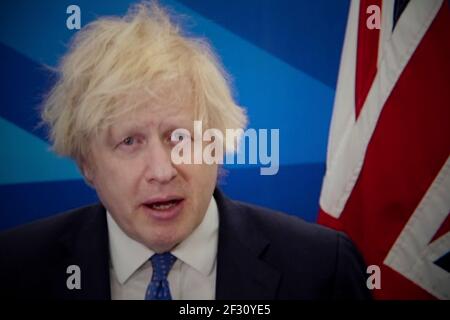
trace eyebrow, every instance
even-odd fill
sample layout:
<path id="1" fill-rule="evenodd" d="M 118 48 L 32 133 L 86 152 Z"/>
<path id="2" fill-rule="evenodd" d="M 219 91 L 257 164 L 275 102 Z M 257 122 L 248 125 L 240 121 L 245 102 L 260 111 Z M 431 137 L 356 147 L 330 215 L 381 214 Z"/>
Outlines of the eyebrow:
<path id="1" fill-rule="evenodd" d="M 106 135 L 107 141 L 109 141 L 113 144 L 117 142 L 115 139 L 116 135 L 122 135 L 133 134 L 145 131 L 149 124 L 147 123 L 139 123 L 136 121 L 127 121 L 120 123 L 119 129 L 117 125 L 113 125 L 108 128 Z M 179 119 L 168 120 L 164 120 L 159 124 L 159 128 L 165 132 L 169 131 L 173 131 L 179 128 L 184 128 L 192 132 L 193 126 L 193 121 L 177 118 Z"/>
<path id="2" fill-rule="evenodd" d="M 106 132 L 105 139 L 107 143 L 108 144 L 112 146 L 116 145 L 119 141 L 116 140 L 120 139 L 125 138 L 124 135 L 134 134 L 136 132 L 142 131 L 142 129 L 146 126 L 140 125 L 127 125 L 122 123 L 120 128 L 117 128 L 119 127 L 113 125 L 108 128 Z"/>

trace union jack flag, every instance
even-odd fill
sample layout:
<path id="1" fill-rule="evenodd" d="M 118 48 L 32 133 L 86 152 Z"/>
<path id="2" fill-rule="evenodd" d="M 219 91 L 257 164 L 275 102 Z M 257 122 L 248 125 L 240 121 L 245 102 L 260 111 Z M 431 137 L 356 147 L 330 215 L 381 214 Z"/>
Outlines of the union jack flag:
<path id="1" fill-rule="evenodd" d="M 450 14 L 448 1 L 436 0 L 384 1 L 378 0 L 351 1 L 328 144 L 327 167 L 321 193 L 318 222 L 346 232 L 354 241 L 362 253 L 368 265 L 380 266 L 381 288 L 373 291 L 374 297 L 380 299 L 450 299 L 450 74 Z M 371 21 L 377 13 L 379 8 L 379 28 Z"/>

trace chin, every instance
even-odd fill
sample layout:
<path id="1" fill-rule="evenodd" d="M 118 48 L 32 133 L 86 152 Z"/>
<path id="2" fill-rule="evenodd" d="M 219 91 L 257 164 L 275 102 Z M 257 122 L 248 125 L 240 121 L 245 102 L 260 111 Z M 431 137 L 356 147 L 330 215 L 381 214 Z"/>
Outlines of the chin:
<path id="1" fill-rule="evenodd" d="M 156 252 L 156 253 L 160 253 L 167 252 L 173 249 L 179 242 L 162 242 L 160 241 L 156 243 L 152 241 L 147 244 L 147 247 Z"/>
<path id="2" fill-rule="evenodd" d="M 176 235 L 173 231 L 168 229 L 164 230 L 155 230 L 155 228 L 145 230 L 147 231 L 140 238 L 140 242 L 150 249 L 158 253 L 163 252 L 169 251 L 177 245 L 182 241 L 181 237 Z M 149 234 L 152 237 L 148 237 Z"/>

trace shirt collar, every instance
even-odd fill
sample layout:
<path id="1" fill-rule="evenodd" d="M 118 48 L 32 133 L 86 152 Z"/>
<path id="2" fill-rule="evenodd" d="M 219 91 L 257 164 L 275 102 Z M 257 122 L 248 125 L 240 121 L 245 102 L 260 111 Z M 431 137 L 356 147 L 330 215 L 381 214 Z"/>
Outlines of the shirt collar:
<path id="1" fill-rule="evenodd" d="M 217 204 L 213 196 L 212 197 L 205 216 L 200 224 L 187 238 L 171 251 L 172 254 L 182 261 L 198 271 L 205 276 L 210 274 L 213 269 L 217 253 L 218 233 L 219 220 Z M 139 242 L 129 237 L 117 224 L 109 212 L 107 210 L 107 220 L 111 261 L 115 273 L 120 284 L 124 284 L 127 279 L 152 256 L 155 252 Z"/>
<path id="2" fill-rule="evenodd" d="M 206 276 L 212 272 L 216 258 L 217 253 L 219 220 L 217 204 L 213 196 L 203 220 L 200 224 L 187 238 L 171 251 L 173 255 L 201 273 Z"/>
<path id="3" fill-rule="evenodd" d="M 154 254 L 154 251 L 148 248 L 139 242 L 136 241 L 125 234 L 112 217 L 108 210 L 107 213 L 107 220 L 111 261 L 115 273 L 120 284 L 122 284 L 144 263 Z"/>

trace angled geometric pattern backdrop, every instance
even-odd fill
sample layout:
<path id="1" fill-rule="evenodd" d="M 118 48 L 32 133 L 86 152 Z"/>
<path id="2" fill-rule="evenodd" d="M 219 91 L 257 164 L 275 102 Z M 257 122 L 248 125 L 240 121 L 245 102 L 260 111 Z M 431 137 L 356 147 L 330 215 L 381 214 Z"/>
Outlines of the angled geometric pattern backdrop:
<path id="1" fill-rule="evenodd" d="M 227 175 L 220 181 L 222 189 L 231 197 L 280 210 L 315 222 L 325 164 L 326 148 L 339 63 L 349 5 L 349 1 L 245 0 L 166 0 L 159 0 L 161 4 L 189 17 L 183 22 L 190 34 L 207 38 L 220 56 L 223 64 L 232 77 L 236 100 L 247 109 L 251 128 L 280 129 L 280 166 L 278 174 L 273 176 L 261 176 L 257 165 L 226 165 Z M 6 229 L 72 208 L 97 201 L 96 193 L 84 183 L 78 170 L 71 160 L 58 157 L 51 152 L 44 129 L 39 126 L 38 109 L 44 95 L 55 80 L 50 67 L 55 66 L 66 49 L 70 38 L 76 31 L 66 29 L 66 8 L 72 4 L 80 6 L 82 26 L 102 15 L 123 15 L 133 1 L 54 1 L 10 0 L 0 3 L 0 81 L 0 131 L 3 143 L 0 153 L 0 229 Z"/>

